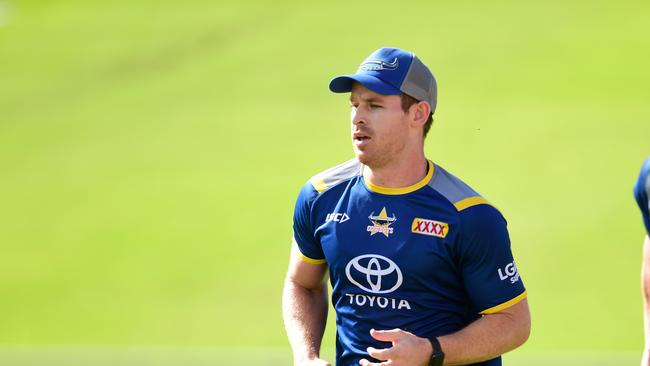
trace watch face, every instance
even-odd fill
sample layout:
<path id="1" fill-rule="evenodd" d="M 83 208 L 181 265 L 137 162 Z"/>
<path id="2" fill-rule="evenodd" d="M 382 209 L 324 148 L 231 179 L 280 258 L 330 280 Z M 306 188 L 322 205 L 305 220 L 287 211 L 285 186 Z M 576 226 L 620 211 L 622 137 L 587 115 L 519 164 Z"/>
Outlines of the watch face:
<path id="1" fill-rule="evenodd" d="M 444 358 L 444 354 L 441 352 L 434 352 L 430 361 L 429 366 L 442 366 L 443 364 Z"/>
<path id="2" fill-rule="evenodd" d="M 442 353 L 439 354 L 441 355 L 436 355 L 434 359 L 434 362 L 435 366 L 442 366 L 443 364 L 444 358 L 444 354 Z"/>

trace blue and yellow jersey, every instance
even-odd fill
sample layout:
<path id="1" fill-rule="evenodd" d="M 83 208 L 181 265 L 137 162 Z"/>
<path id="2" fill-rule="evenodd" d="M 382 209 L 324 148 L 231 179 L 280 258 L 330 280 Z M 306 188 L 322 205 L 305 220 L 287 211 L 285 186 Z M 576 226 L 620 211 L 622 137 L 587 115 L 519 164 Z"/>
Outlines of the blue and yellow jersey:
<path id="1" fill-rule="evenodd" d="M 328 264 L 332 289 L 332 302 L 336 312 L 337 340 L 337 366 L 357 365 L 361 358 L 373 359 L 366 354 L 366 347 L 386 348 L 391 345 L 374 340 L 369 334 L 370 328 L 383 329 L 401 328 L 422 337 L 442 336 L 459 330 L 484 314 L 494 313 L 513 305 L 527 296 L 512 255 L 505 219 L 492 205 L 470 187 L 441 167 L 430 162 L 426 177 L 414 185 L 403 188 L 385 188 L 364 181 L 362 174 L 363 165 L 354 159 L 314 176 L 302 189 L 297 200 L 294 216 L 294 239 L 306 262 Z M 501 365 L 501 359 L 497 358 L 476 365 Z"/>
<path id="2" fill-rule="evenodd" d="M 637 202 L 641 210 L 643 219 L 648 235 L 650 235 L 650 155 L 645 161 L 642 166 L 640 174 L 636 184 L 634 188 L 634 194 Z"/>

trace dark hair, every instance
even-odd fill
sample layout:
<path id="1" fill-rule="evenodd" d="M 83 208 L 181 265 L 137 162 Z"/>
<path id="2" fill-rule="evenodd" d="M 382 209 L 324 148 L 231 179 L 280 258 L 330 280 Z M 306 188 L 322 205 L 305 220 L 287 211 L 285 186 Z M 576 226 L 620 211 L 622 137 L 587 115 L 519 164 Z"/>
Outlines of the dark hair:
<path id="1" fill-rule="evenodd" d="M 401 96 L 401 106 L 404 112 L 408 112 L 411 106 L 419 102 L 418 100 L 414 98 L 409 95 L 402 93 Z M 433 120 L 433 115 L 431 112 L 425 124 L 424 123 L 423 136 L 425 138 L 432 124 Z"/>

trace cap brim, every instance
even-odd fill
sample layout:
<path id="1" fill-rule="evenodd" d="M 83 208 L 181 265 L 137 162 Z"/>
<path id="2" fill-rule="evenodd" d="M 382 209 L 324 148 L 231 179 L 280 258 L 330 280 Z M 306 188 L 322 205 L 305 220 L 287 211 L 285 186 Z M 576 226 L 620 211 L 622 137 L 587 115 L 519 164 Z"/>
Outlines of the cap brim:
<path id="1" fill-rule="evenodd" d="M 329 89 L 335 93 L 342 93 L 351 92 L 354 82 L 358 82 L 367 88 L 379 94 L 392 95 L 397 95 L 402 93 L 399 88 L 394 87 L 390 84 L 385 82 L 380 79 L 370 75 L 360 74 L 355 74 L 351 75 L 344 75 L 336 77 L 329 82 Z"/>

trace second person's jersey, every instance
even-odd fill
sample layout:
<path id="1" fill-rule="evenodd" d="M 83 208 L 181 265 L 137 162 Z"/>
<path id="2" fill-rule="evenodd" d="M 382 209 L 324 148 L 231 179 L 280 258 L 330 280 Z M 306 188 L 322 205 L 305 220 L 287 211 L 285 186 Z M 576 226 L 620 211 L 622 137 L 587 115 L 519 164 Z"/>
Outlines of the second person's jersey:
<path id="1" fill-rule="evenodd" d="M 648 235 L 650 235 L 650 155 L 643 164 L 636 184 L 634 188 L 634 195 L 642 214 L 643 221 L 645 225 Z"/>

